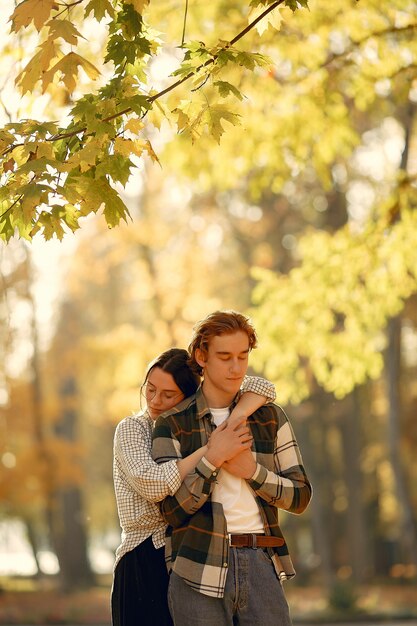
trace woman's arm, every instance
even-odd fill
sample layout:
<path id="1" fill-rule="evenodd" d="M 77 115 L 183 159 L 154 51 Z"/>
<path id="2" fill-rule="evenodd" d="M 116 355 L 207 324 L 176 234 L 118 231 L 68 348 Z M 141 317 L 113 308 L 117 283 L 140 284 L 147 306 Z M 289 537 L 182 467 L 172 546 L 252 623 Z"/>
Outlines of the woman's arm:
<path id="1" fill-rule="evenodd" d="M 236 427 L 242 423 L 254 412 L 268 401 L 267 397 L 254 392 L 249 391 L 245 393 L 244 392 L 228 418 L 228 423 Z"/>
<path id="2" fill-rule="evenodd" d="M 208 449 L 207 445 L 200 448 L 185 458 L 181 459 L 177 461 L 177 466 L 182 482 L 186 476 L 192 472 L 193 472 L 196 466 L 201 459 L 206 453 Z"/>
<path id="3" fill-rule="evenodd" d="M 267 380 L 261 377 L 255 376 L 245 376 L 242 383 L 240 391 L 241 395 L 246 392 L 253 392 L 258 395 L 265 396 L 268 402 L 274 402 L 276 398 L 276 393 L 274 384 Z"/>
<path id="4" fill-rule="evenodd" d="M 236 427 L 243 422 L 260 407 L 269 402 L 273 402 L 276 398 L 275 388 L 274 385 L 265 379 L 258 377 L 246 376 L 242 384 L 240 397 L 236 405 L 232 411 L 228 419 L 229 423 Z"/>
<path id="5" fill-rule="evenodd" d="M 151 435 L 148 427 L 133 415 L 121 421 L 116 429 L 114 440 L 114 460 L 115 488 L 125 480 L 133 490 L 145 499 L 152 502 L 158 502 L 168 495 L 174 494 L 181 484 L 182 480 L 176 461 L 174 460 L 159 466 L 153 461 L 151 454 Z M 120 480 L 115 480 L 117 475 Z"/>
<path id="6" fill-rule="evenodd" d="M 251 448 L 252 438 L 248 428 L 244 426 L 235 430 L 224 422 L 212 433 L 209 441 L 207 455 L 202 456 L 195 469 L 185 477 L 180 487 L 173 496 L 167 496 L 161 503 L 160 508 L 162 516 L 167 524 L 175 528 L 180 526 L 192 515 L 205 504 L 211 493 L 217 478 L 218 470 L 227 459 L 232 458 L 241 450 Z M 174 460 L 180 463 L 180 443 L 176 435 L 178 429 L 169 417 L 158 417 L 153 433 L 153 456 L 157 463 L 164 464 L 168 461 Z"/>
<path id="7" fill-rule="evenodd" d="M 120 424 L 116 430 L 114 445 L 115 462 L 121 470 L 131 487 L 144 498 L 153 502 L 158 502 L 168 495 L 172 495 L 176 492 L 184 478 L 194 470 L 196 466 L 208 449 L 208 446 L 203 446 L 185 458 L 177 461 L 171 461 L 159 465 L 152 459 L 150 446 L 146 437 L 146 431 L 138 421 L 128 417 Z"/>
<path id="8" fill-rule="evenodd" d="M 239 400 L 228 418 L 228 423 L 236 428 L 246 420 L 249 416 L 266 403 L 275 401 L 276 395 L 274 385 L 265 379 L 260 377 L 246 376 L 242 384 L 241 393 Z M 177 465 L 182 481 L 190 473 L 194 471 L 195 467 L 208 450 L 208 446 L 203 446 L 185 458 L 177 461 Z"/>

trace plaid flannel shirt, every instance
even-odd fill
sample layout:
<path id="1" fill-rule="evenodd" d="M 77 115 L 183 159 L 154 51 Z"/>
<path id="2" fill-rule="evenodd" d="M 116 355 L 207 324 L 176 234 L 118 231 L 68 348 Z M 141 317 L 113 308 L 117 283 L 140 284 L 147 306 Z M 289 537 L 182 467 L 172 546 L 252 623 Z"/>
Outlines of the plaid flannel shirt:
<path id="1" fill-rule="evenodd" d="M 168 526 L 166 538 L 166 553 L 167 565 L 197 591 L 213 597 L 223 597 L 229 560 L 229 543 L 226 521 L 221 503 L 213 500 L 212 493 L 218 471 L 203 457 L 196 467 L 194 472 L 188 475 L 177 492 L 160 503 L 161 513 Z M 247 421 L 254 438 L 252 452 L 257 462 L 255 473 L 247 482 L 253 491 L 264 524 L 265 534 L 283 538 L 278 519 L 278 508 L 298 514 L 303 512 L 311 499 L 311 486 L 305 472 L 297 443 L 292 428 L 284 411 L 277 405 L 267 404 L 253 413 Z M 153 458 L 159 463 L 185 457 L 206 443 L 215 426 L 200 386 L 194 396 L 185 400 L 173 409 L 158 418 L 153 433 Z M 295 573 L 286 543 L 280 547 L 268 549 L 279 579 L 283 580 L 293 577 Z"/>
<path id="2" fill-rule="evenodd" d="M 122 530 L 122 540 L 116 552 L 115 568 L 123 555 L 132 550 L 151 535 L 155 548 L 163 547 L 165 541 L 165 532 L 166 526 L 155 503 L 161 500 L 166 496 L 175 493 L 182 483 L 177 466 L 176 459 L 162 465 L 157 465 L 151 455 L 152 433 L 154 423 L 146 412 L 125 417 L 118 425 L 115 432 L 113 470 L 114 484 L 118 513 Z M 275 386 L 261 377 L 246 376 L 242 384 L 241 393 L 250 391 L 266 397 L 270 401 L 275 400 Z"/>

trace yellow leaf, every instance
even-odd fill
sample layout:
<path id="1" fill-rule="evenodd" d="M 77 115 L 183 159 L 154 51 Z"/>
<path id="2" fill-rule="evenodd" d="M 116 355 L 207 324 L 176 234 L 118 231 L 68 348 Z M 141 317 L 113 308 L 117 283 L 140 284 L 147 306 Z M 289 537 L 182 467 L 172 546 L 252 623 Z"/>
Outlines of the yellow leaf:
<path id="1" fill-rule="evenodd" d="M 151 150 L 155 157 L 156 161 L 157 159 L 148 140 L 136 140 L 124 139 L 119 137 L 115 139 L 114 146 L 114 151 L 119 154 L 128 157 L 134 154 L 139 157 L 141 156 L 144 150 L 147 150 L 151 156 Z"/>
<path id="2" fill-rule="evenodd" d="M 14 159 L 18 166 L 23 165 L 27 160 L 27 154 L 25 148 L 26 147 L 21 145 L 16 147 L 15 147 L 10 154 Z"/>
<path id="3" fill-rule="evenodd" d="M 85 72 L 91 80 L 96 80 L 100 74 L 100 72 L 93 64 L 83 57 L 79 56 L 80 55 L 75 55 L 78 59 L 78 61 L 81 66 Z"/>
<path id="4" fill-rule="evenodd" d="M 53 39 L 48 39 L 40 46 L 40 50 L 35 55 L 16 78 L 15 84 L 19 86 L 24 95 L 27 91 L 32 91 L 38 80 L 40 80 L 47 70 L 52 59 L 58 56 L 60 49 L 59 47 Z"/>
<path id="5" fill-rule="evenodd" d="M 115 152 L 124 156 L 128 156 L 130 155 L 132 151 L 131 149 L 132 141 L 128 139 L 124 139 L 120 137 L 117 137 L 114 142 L 114 150 Z"/>
<path id="6" fill-rule="evenodd" d="M 160 131 L 162 122 L 166 119 L 169 123 L 170 115 L 170 111 L 168 107 L 157 100 L 155 100 L 154 105 L 149 112 L 148 117 L 149 121 Z"/>
<path id="7" fill-rule="evenodd" d="M 101 148 L 100 143 L 96 138 L 90 138 L 90 139 L 83 148 L 70 157 L 63 168 L 63 171 L 69 171 L 79 165 L 81 172 L 85 172 L 96 164 L 96 160 Z"/>
<path id="8" fill-rule="evenodd" d="M 78 67 L 81 66 L 90 78 L 94 80 L 99 76 L 100 72 L 96 67 L 84 58 L 73 52 L 66 55 L 44 74 L 42 80 L 43 92 L 45 92 L 49 83 L 51 83 L 55 74 L 59 71 L 63 75 L 62 80 L 70 93 L 73 92 L 77 84 L 76 77 L 78 73 Z"/>
<path id="9" fill-rule="evenodd" d="M 78 41 L 78 37 L 85 39 L 79 32 L 75 27 L 73 23 L 68 20 L 62 19 L 52 19 L 45 25 L 49 27 L 50 37 L 51 39 L 55 39 L 60 37 L 72 45 L 77 45 Z"/>
<path id="10" fill-rule="evenodd" d="M 43 141 L 45 142 L 39 142 L 37 145 L 37 158 L 40 158 L 39 159 L 44 157 L 48 159 L 54 159 L 55 155 L 54 154 L 54 148 L 52 143 L 51 142 L 47 142 Z"/>
<path id="11" fill-rule="evenodd" d="M 190 119 L 188 115 L 183 111 L 179 108 L 175 108 L 172 112 L 178 116 L 177 120 L 177 124 L 178 132 L 188 127 L 190 123 Z"/>
<path id="12" fill-rule="evenodd" d="M 142 14 L 145 7 L 149 4 L 149 0 L 125 0 L 126 5 L 127 4 L 132 4 L 135 10 L 140 14 Z"/>
<path id="13" fill-rule="evenodd" d="M 282 17 L 280 13 L 279 8 L 275 8 L 275 9 L 271 11 L 262 19 L 257 23 L 255 27 L 260 36 L 267 30 L 270 25 L 277 30 L 280 30 L 281 27 Z M 248 22 L 251 23 L 265 11 L 266 6 L 262 4 L 252 8 L 249 13 L 248 18 Z"/>
<path id="14" fill-rule="evenodd" d="M 129 119 L 125 126 L 125 129 L 135 134 L 138 134 L 144 127 L 144 123 L 138 118 L 132 118 L 130 119 Z"/>
<path id="15" fill-rule="evenodd" d="M 4 129 L 0 130 L 0 152 L 2 152 L 7 149 L 10 145 L 14 143 L 14 135 L 8 131 Z"/>
<path id="16" fill-rule="evenodd" d="M 16 32 L 20 30 L 20 28 L 29 26 L 28 25 L 33 21 L 36 28 L 39 32 L 49 17 L 51 12 L 56 6 L 55 0 L 23 0 L 16 8 L 11 17 L 12 25 L 12 30 Z"/>
<path id="17" fill-rule="evenodd" d="M 37 207 L 41 204 L 42 198 L 45 195 L 34 185 L 27 185 L 23 198 L 21 202 L 22 216 L 26 224 L 34 217 Z"/>
<path id="18" fill-rule="evenodd" d="M 131 143 L 133 143 L 133 148 L 132 150 L 135 155 L 139 157 L 141 156 L 145 148 L 146 150 L 147 148 L 147 143 L 149 142 L 142 140 L 135 140 Z"/>
<path id="19" fill-rule="evenodd" d="M 153 161 L 158 163 L 159 165 L 160 163 L 160 162 L 157 155 L 154 151 L 152 146 L 149 140 L 147 140 L 146 143 L 146 149 L 148 153 L 152 160 Z"/>

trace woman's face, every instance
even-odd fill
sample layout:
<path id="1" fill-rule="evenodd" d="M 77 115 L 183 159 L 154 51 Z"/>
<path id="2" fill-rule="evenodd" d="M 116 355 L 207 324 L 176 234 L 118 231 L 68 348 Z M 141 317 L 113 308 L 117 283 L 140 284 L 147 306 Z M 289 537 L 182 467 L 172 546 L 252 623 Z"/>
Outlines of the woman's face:
<path id="1" fill-rule="evenodd" d="M 183 393 L 176 384 L 172 375 L 155 366 L 150 372 L 144 385 L 144 394 L 146 399 L 148 414 L 154 420 L 162 413 L 170 409 L 180 402 L 184 397 Z"/>

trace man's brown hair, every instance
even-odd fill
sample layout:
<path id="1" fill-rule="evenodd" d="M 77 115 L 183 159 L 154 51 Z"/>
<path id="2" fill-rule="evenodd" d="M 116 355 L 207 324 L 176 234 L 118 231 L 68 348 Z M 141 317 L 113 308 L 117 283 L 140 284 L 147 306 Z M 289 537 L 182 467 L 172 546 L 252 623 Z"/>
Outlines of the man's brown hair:
<path id="1" fill-rule="evenodd" d="M 256 332 L 249 318 L 238 312 L 231 310 L 220 310 L 210 314 L 194 326 L 192 339 L 188 349 L 190 356 L 189 366 L 198 374 L 202 376 L 203 370 L 196 360 L 196 350 L 198 349 L 205 355 L 207 355 L 209 344 L 211 339 L 216 336 L 234 333 L 241 330 L 247 334 L 249 342 L 249 351 L 257 346 L 257 337 Z"/>

